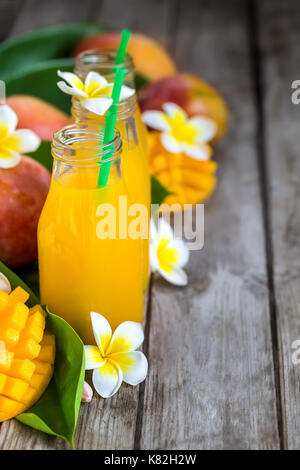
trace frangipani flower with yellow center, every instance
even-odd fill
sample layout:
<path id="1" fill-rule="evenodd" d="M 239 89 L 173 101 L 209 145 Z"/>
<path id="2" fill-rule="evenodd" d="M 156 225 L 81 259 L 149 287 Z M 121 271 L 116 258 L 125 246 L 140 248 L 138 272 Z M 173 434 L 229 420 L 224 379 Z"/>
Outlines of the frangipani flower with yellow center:
<path id="1" fill-rule="evenodd" d="M 111 96 L 114 83 L 109 83 L 102 75 L 96 72 L 89 72 L 84 82 L 76 75 L 70 72 L 65 72 L 57 71 L 58 75 L 65 80 L 57 83 L 58 87 L 64 92 L 77 97 L 81 100 L 84 107 L 95 114 L 104 115 L 113 102 Z M 120 101 L 121 101 L 133 95 L 135 91 L 127 86 L 123 85 L 121 89 Z"/>
<path id="2" fill-rule="evenodd" d="M 85 370 L 93 370 L 92 382 L 99 395 L 105 398 L 111 397 L 118 391 L 123 381 L 131 385 L 137 385 L 145 379 L 148 371 L 148 363 L 144 354 L 140 351 L 135 351 L 142 343 L 144 339 L 144 335 L 142 325 L 136 322 L 128 321 L 121 323 L 116 329 L 113 334 L 110 325 L 105 317 L 95 312 L 91 312 L 91 320 L 95 339 L 97 346 L 85 346 Z"/>
<path id="3" fill-rule="evenodd" d="M 162 277 L 174 285 L 183 286 L 187 284 L 188 280 L 186 273 L 184 272 L 182 268 L 187 262 L 189 258 L 189 252 L 183 241 L 174 237 L 173 231 L 169 224 L 162 218 L 158 221 L 158 229 L 152 219 L 150 223 L 150 260 L 152 271 L 154 272 L 158 271 Z"/>
<path id="4" fill-rule="evenodd" d="M 142 116 L 144 123 L 148 126 L 157 130 L 162 131 L 161 136 L 161 142 L 168 152 L 173 153 L 183 153 L 193 158 L 200 160 L 206 160 L 210 158 L 210 154 L 205 143 L 210 141 L 216 133 L 217 127 L 214 121 L 205 117 L 199 116 L 189 118 L 184 110 L 174 103 L 165 103 L 162 105 L 163 111 L 145 111 Z"/>
<path id="5" fill-rule="evenodd" d="M 34 151 L 40 146 L 40 139 L 32 130 L 22 129 L 16 130 L 18 122 L 18 118 L 13 109 L 6 105 L 2 105 L 0 108 L 0 168 L 4 168 L 6 169 L 14 167 L 20 162 L 21 154 Z"/>

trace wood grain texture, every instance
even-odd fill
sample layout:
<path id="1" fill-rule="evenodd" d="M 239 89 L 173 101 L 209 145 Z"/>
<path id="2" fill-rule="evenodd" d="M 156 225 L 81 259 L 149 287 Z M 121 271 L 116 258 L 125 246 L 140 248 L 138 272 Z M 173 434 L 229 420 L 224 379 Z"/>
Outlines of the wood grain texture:
<path id="1" fill-rule="evenodd" d="M 264 240 L 256 158 L 255 114 L 251 76 L 245 4 L 239 1 L 220 2 L 216 1 L 190 1 L 187 9 L 183 4 L 178 14 L 178 33 L 175 39 L 176 60 L 181 68 L 199 75 L 213 83 L 222 91 L 230 104 L 231 124 L 227 139 L 215 150 L 219 164 L 219 185 L 213 198 L 205 205 L 205 246 L 203 250 L 192 252 L 188 268 L 189 286 L 183 289 L 169 287 L 157 279 L 154 283 L 152 297 L 152 310 L 148 357 L 150 362 L 150 372 L 145 385 L 139 444 L 140 448 L 155 449 L 273 449 L 279 447 L 277 423 L 267 282 L 265 263 Z"/>
<path id="2" fill-rule="evenodd" d="M 0 5 L 0 41 L 4 39 L 9 33 L 22 4 L 22 0 L 1 0 Z M 0 66 L 0 74 L 1 72 L 1 64 Z"/>
<path id="3" fill-rule="evenodd" d="M 11 35 L 21 34 L 21 33 L 52 25 L 63 24 L 74 22 L 79 22 L 91 19 L 92 13 L 93 0 L 53 0 L 49 1 L 33 0 L 23 0 L 19 15 L 16 19 Z"/>
<path id="4" fill-rule="evenodd" d="M 268 0 L 258 4 L 261 57 L 263 84 L 266 154 L 269 178 L 269 186 L 265 189 L 268 191 L 271 213 L 269 241 L 273 249 L 274 280 L 276 299 L 276 312 L 278 316 L 280 349 L 282 353 L 284 388 L 283 401 L 285 408 L 286 444 L 289 449 L 300 449 L 300 365 L 292 365 L 292 343 L 300 338 L 300 198 L 299 184 L 300 164 L 299 154 L 300 150 L 299 141 L 300 106 L 292 103 L 291 98 L 292 91 L 291 87 L 292 81 L 300 79 L 299 65 L 300 61 L 300 3 L 293 0 L 286 2 Z"/>

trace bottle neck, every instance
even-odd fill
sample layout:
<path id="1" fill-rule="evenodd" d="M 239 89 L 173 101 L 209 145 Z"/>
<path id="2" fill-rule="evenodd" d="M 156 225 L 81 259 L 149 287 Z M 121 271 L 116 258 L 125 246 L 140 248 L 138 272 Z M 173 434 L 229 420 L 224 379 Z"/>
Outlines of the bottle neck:
<path id="1" fill-rule="evenodd" d="M 105 115 L 98 115 L 88 110 L 84 107 L 84 100 L 81 100 L 77 97 L 73 95 L 72 100 L 71 114 L 75 121 L 76 122 L 89 122 L 93 121 L 105 125 Z M 120 102 L 119 104 L 117 116 L 117 122 L 124 121 L 134 115 L 136 111 L 137 107 L 137 102 L 136 93 L 130 97 Z"/>

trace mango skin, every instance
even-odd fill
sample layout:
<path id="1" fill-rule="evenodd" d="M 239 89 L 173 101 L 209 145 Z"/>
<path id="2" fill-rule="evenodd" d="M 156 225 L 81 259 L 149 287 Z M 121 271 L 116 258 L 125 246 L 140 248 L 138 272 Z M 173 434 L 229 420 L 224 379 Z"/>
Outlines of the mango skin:
<path id="1" fill-rule="evenodd" d="M 0 169 L 0 260 L 10 267 L 17 267 L 35 261 L 37 257 L 37 228 L 39 217 L 45 201 L 50 186 L 51 176 L 48 170 L 38 162 L 27 156 L 23 156 L 20 162 L 16 167 L 8 169 Z"/>
<path id="2" fill-rule="evenodd" d="M 52 140 L 54 132 L 68 124 L 70 120 L 69 116 L 52 105 L 36 97 L 28 95 L 11 95 L 6 100 L 6 104 L 12 108 L 16 113 L 18 117 L 18 128 L 23 129 L 31 129 L 43 140 Z"/>

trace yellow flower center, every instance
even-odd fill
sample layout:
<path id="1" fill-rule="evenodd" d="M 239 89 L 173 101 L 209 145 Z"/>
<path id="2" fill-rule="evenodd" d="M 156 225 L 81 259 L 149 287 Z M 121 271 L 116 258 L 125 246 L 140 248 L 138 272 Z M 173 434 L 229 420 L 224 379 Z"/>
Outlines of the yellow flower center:
<path id="1" fill-rule="evenodd" d="M 159 242 L 157 249 L 157 255 L 159 263 L 160 268 L 167 273 L 171 273 L 173 265 L 177 263 L 178 261 L 178 252 L 173 248 L 168 247 L 170 240 L 166 239 L 161 239 Z"/>
<path id="2" fill-rule="evenodd" d="M 199 134 L 199 130 L 195 128 L 192 124 L 188 123 L 183 114 L 177 112 L 171 120 L 169 117 L 169 124 L 171 128 L 170 135 L 177 141 L 186 143 L 186 144 L 194 146 L 196 143 L 196 139 Z"/>

